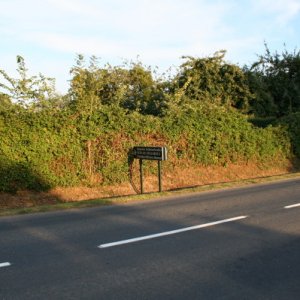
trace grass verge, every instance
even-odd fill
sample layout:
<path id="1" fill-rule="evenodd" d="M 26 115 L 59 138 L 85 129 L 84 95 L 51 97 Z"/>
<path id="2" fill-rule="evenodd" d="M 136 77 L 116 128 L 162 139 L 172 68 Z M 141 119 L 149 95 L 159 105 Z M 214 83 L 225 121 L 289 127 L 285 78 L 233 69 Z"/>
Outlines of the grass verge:
<path id="1" fill-rule="evenodd" d="M 15 215 L 37 213 L 73 209 L 93 207 L 102 206 L 124 204 L 124 203 L 137 202 L 148 200 L 161 199 L 167 197 L 177 196 L 203 192 L 216 190 L 228 188 L 241 187 L 253 184 L 258 184 L 290 179 L 300 177 L 300 172 L 272 176 L 255 178 L 241 180 L 229 182 L 224 182 L 199 186 L 188 187 L 172 190 L 164 191 L 160 193 L 148 193 L 140 195 L 131 195 L 114 197 L 71 202 L 65 202 L 49 205 L 44 205 L 29 207 L 9 209 L 0 209 L 0 216 L 10 216 Z"/>

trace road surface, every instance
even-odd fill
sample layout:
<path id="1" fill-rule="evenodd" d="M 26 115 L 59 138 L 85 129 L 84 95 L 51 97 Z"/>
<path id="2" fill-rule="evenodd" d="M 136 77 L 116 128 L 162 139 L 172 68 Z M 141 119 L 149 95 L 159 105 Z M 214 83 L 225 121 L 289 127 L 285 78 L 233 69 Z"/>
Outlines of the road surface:
<path id="1" fill-rule="evenodd" d="M 112 206 L 0 218 L 0 299 L 178 299 L 300 299 L 300 178 L 272 183 L 180 196 L 158 200 Z"/>

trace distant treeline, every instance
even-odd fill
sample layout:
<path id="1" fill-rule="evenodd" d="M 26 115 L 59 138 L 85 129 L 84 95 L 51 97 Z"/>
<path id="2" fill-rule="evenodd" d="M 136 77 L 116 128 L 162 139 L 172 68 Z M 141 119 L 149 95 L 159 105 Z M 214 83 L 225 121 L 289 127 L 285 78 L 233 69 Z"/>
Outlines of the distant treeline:
<path id="1" fill-rule="evenodd" d="M 56 93 L 54 85 L 55 80 L 42 75 L 28 76 L 24 60 L 21 56 L 17 56 L 19 78 L 11 78 L 4 70 L 0 71 L 0 191 L 15 191 L 21 189 L 46 189 L 57 186 L 92 185 L 114 184 L 128 180 L 127 154 L 130 148 L 136 145 L 164 145 L 168 147 L 169 157 L 166 167 L 171 170 L 174 166 L 182 164 L 223 165 L 249 161 L 264 165 L 271 161 L 292 160 L 300 156 L 300 53 L 295 51 L 271 54 L 267 46 L 264 54 L 250 66 L 240 67 L 225 61 L 225 52 L 221 51 L 210 57 L 201 58 L 185 57 L 176 75 L 156 77 L 154 71 L 138 62 L 115 66 L 107 65 L 100 67 L 95 57 L 91 57 L 87 66 L 83 56 L 79 55 L 75 65 L 71 70 L 72 77 L 68 93 L 61 95 Z"/>

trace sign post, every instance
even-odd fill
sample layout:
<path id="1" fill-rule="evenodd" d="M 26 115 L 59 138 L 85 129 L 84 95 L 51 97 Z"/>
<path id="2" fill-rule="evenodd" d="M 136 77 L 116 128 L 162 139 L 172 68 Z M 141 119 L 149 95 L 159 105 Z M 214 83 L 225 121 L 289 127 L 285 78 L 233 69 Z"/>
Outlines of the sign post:
<path id="1" fill-rule="evenodd" d="M 158 160 L 158 174 L 159 188 L 159 192 L 162 192 L 162 187 L 161 172 L 161 160 Z"/>
<path id="2" fill-rule="evenodd" d="M 143 160 L 141 159 L 139 159 L 140 173 L 140 187 L 141 193 L 142 195 L 144 191 L 143 190 Z"/>
<path id="3" fill-rule="evenodd" d="M 152 147 L 136 146 L 138 147 L 133 147 L 133 148 L 130 152 L 131 157 L 134 159 L 139 159 L 140 182 L 140 191 L 142 195 L 144 193 L 143 180 L 143 159 L 150 160 L 157 160 L 158 162 L 158 182 L 159 192 L 162 192 L 162 188 L 161 167 L 161 161 L 166 160 L 167 160 L 167 148 L 165 147 Z"/>

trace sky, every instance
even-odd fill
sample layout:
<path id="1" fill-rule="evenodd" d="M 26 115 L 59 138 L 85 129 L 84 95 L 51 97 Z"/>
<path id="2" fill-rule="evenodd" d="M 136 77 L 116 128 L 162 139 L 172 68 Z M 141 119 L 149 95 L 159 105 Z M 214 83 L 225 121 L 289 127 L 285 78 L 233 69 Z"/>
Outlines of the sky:
<path id="1" fill-rule="evenodd" d="M 9 0 L 0 0 L 0 69 L 4 69 L 11 77 L 16 77 L 16 56 L 20 55 L 24 57 L 30 75 L 42 74 L 56 79 L 57 92 L 66 93 L 69 87 L 70 69 L 75 64 L 76 54 L 83 54 L 88 60 L 91 55 L 97 56 L 101 64 L 121 65 L 125 61 L 140 61 L 146 66 L 157 68 L 161 74 L 170 68 L 175 71 L 184 61 L 181 56 L 207 57 L 220 50 L 228 51 L 225 58 L 228 62 L 242 66 L 249 65 L 257 60 L 257 56 L 265 53 L 265 41 L 272 53 L 276 51 L 280 53 L 285 49 L 291 52 L 300 48 L 300 0 L 155 0 Z M 5 81 L 0 76 L 0 82 Z"/>

